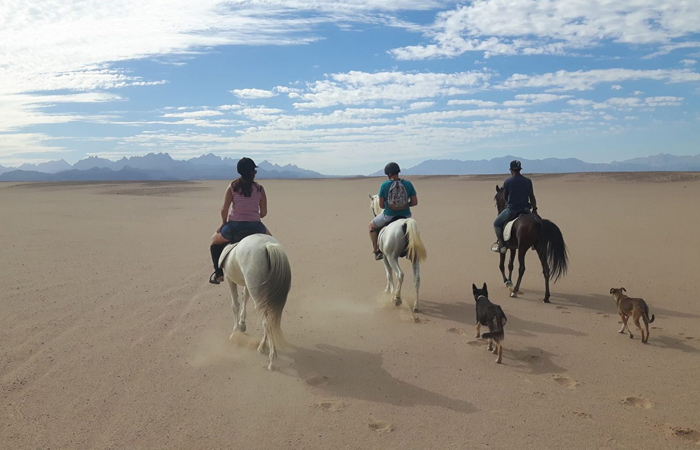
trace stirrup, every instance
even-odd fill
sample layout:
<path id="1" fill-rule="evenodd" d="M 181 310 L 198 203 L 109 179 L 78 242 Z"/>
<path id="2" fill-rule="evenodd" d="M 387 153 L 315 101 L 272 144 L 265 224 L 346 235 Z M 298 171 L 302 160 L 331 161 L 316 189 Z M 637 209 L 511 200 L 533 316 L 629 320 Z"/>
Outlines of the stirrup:
<path id="1" fill-rule="evenodd" d="M 209 283 L 214 284 L 220 284 L 223 280 L 224 279 L 223 275 L 218 276 L 215 270 L 211 275 L 209 281 Z"/>
<path id="2" fill-rule="evenodd" d="M 383 253 L 379 250 L 374 252 L 375 260 L 382 260 L 384 256 L 383 257 Z"/>

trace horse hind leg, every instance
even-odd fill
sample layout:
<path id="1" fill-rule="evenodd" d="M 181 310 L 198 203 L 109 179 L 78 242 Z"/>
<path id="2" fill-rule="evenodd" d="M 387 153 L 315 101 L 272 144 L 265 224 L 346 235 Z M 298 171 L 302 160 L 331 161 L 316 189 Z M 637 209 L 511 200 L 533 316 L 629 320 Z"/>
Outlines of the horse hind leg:
<path id="1" fill-rule="evenodd" d="M 239 328 L 242 332 L 246 332 L 246 310 L 248 301 L 250 294 L 247 288 L 248 287 L 244 287 L 242 295 L 242 303 L 238 319 Z"/>
<path id="2" fill-rule="evenodd" d="M 383 261 L 386 273 L 387 280 L 387 284 L 385 289 L 385 293 L 393 293 L 394 289 L 393 271 L 387 259 L 387 257 L 385 257 L 381 260 Z"/>
<path id="3" fill-rule="evenodd" d="M 398 258 L 393 256 L 389 258 L 389 263 L 391 267 L 396 274 L 396 286 L 393 299 L 395 306 L 399 306 L 402 304 L 401 293 L 402 286 L 404 278 L 404 274 L 400 267 L 398 262 Z M 387 258 L 388 254 L 384 256 Z"/>
<path id="4" fill-rule="evenodd" d="M 269 361 L 268 370 L 272 371 L 277 369 L 276 360 L 277 355 L 275 346 L 273 341 L 270 337 L 269 328 L 269 323 L 266 317 L 263 317 L 262 321 L 263 325 L 263 337 L 258 349 L 259 353 L 264 353 L 265 345 L 269 346 Z"/>
<path id="5" fill-rule="evenodd" d="M 414 302 L 413 312 L 420 313 L 419 291 L 420 287 L 420 266 L 417 259 L 413 262 L 414 284 L 416 293 L 415 304 Z"/>
<path id="6" fill-rule="evenodd" d="M 227 277 L 226 276 L 226 280 L 229 287 L 232 301 L 232 309 L 234 317 L 234 322 L 232 332 L 229 339 L 233 339 L 235 333 L 238 328 L 239 314 L 239 310 L 240 306 L 238 298 L 238 286 Z"/>

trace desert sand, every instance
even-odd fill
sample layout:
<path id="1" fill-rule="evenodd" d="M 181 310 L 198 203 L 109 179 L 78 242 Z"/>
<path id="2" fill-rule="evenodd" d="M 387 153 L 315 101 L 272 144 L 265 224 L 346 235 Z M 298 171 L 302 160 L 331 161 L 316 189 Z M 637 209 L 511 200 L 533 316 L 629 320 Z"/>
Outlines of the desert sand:
<path id="1" fill-rule="evenodd" d="M 542 304 L 544 285 L 536 253 L 529 253 L 521 298 L 511 299 L 499 276 L 497 255 L 491 252 L 495 187 L 504 177 L 412 177 L 420 201 L 414 211 L 429 258 L 422 266 L 421 311 L 418 324 L 411 320 L 412 275 L 407 269 L 402 306 L 397 309 L 383 293 L 385 278 L 382 262 L 374 261 L 366 229 L 371 218 L 368 193 L 376 193 L 381 179 L 263 181 L 269 197 L 269 215 L 264 221 L 289 254 L 294 279 L 281 326 L 294 349 L 281 353 L 278 372 L 267 371 L 267 358 L 254 350 L 261 335 L 259 316 L 249 307 L 248 332 L 228 341 L 233 322 L 227 285 L 209 285 L 208 240 L 218 224 L 218 212 L 227 182 L 75 184 L 0 184 L 0 449 L 223 449 L 320 448 L 345 449 L 626 449 L 697 448 L 700 436 L 700 301 L 697 292 L 700 239 L 698 235 L 700 177 L 696 174 L 584 174 L 533 177 L 541 215 L 559 225 L 570 251 L 569 274 L 552 287 L 552 305 Z M 483 340 L 475 339 L 471 283 L 485 283 L 508 317 L 502 365 L 496 365 Z M 617 333 L 619 317 L 608 289 L 621 286 L 647 301 L 655 317 L 648 346 Z"/>

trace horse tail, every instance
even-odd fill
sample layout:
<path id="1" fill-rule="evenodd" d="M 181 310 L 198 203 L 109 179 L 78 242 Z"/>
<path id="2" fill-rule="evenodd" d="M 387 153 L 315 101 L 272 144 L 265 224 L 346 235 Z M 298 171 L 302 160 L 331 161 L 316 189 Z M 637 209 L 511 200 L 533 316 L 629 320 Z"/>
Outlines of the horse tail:
<path id="1" fill-rule="evenodd" d="M 407 257 L 410 261 L 414 262 L 417 260 L 419 263 L 423 261 L 427 258 L 427 252 L 420 236 L 416 221 L 411 218 L 405 220 L 406 234 L 408 238 Z"/>
<path id="2" fill-rule="evenodd" d="M 269 270 L 267 279 L 261 283 L 258 289 L 257 302 L 257 308 L 267 320 L 269 337 L 275 346 L 280 349 L 290 348 L 282 332 L 281 325 L 282 314 L 291 286 L 291 268 L 286 254 L 280 244 L 276 243 L 266 243 L 266 250 Z"/>
<path id="3" fill-rule="evenodd" d="M 543 219 L 541 225 L 539 237 L 537 245 L 537 251 L 539 255 L 544 255 L 549 266 L 551 279 L 555 282 L 561 277 L 565 275 L 568 269 L 568 251 L 561 232 L 557 225 L 548 220 Z"/>

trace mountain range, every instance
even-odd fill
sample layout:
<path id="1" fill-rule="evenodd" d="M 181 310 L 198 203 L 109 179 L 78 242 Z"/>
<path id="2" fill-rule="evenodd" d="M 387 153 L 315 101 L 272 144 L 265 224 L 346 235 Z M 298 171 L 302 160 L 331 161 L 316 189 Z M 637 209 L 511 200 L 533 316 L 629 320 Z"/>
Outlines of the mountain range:
<path id="1" fill-rule="evenodd" d="M 94 156 L 83 159 L 72 165 L 63 160 L 45 162 L 38 164 L 24 164 L 15 168 L 0 166 L 0 181 L 91 181 L 231 179 L 237 176 L 236 169 L 237 159 L 217 156 L 211 153 L 187 160 L 175 160 L 167 153 L 150 153 L 144 156 L 135 156 L 114 161 Z M 520 159 L 525 173 L 618 172 L 657 171 L 700 171 L 700 155 L 690 156 L 674 156 L 667 153 L 648 157 L 630 159 L 625 161 L 608 163 L 589 163 L 573 158 L 526 159 L 508 155 L 487 160 L 458 160 L 432 159 L 402 170 L 403 175 L 457 175 L 504 174 L 508 172 L 509 162 L 514 159 Z M 283 166 L 264 161 L 259 163 L 258 178 L 263 179 L 275 178 L 279 179 L 324 178 L 326 175 L 290 164 Z M 369 176 L 384 176 L 383 171 L 378 171 Z"/>
<path id="2" fill-rule="evenodd" d="M 509 155 L 488 160 L 427 160 L 413 167 L 402 169 L 402 175 L 467 175 L 490 174 L 507 174 L 510 161 L 517 159 L 521 161 L 524 173 L 567 173 L 590 172 L 639 172 L 662 171 L 700 171 L 700 155 L 690 156 L 674 156 L 667 153 L 648 157 L 630 159 L 625 161 L 608 163 L 589 163 L 573 158 L 562 159 L 558 158 L 536 159 L 527 159 Z M 384 176 L 383 171 L 378 171 L 371 176 Z"/>
<path id="3" fill-rule="evenodd" d="M 232 179 L 237 177 L 236 166 L 238 159 L 222 158 L 211 153 L 187 160 L 175 160 L 167 153 L 150 153 L 144 156 L 124 157 L 117 162 L 94 156 L 83 159 L 72 165 L 63 160 L 47 162 L 34 165 L 25 164 L 17 168 L 8 168 L 0 166 L 0 181 L 98 181 L 121 180 L 186 180 L 209 179 Z M 257 178 L 262 179 L 278 178 L 283 179 L 310 178 L 321 178 L 325 175 L 291 165 L 281 166 L 265 161 L 259 163 Z"/>

